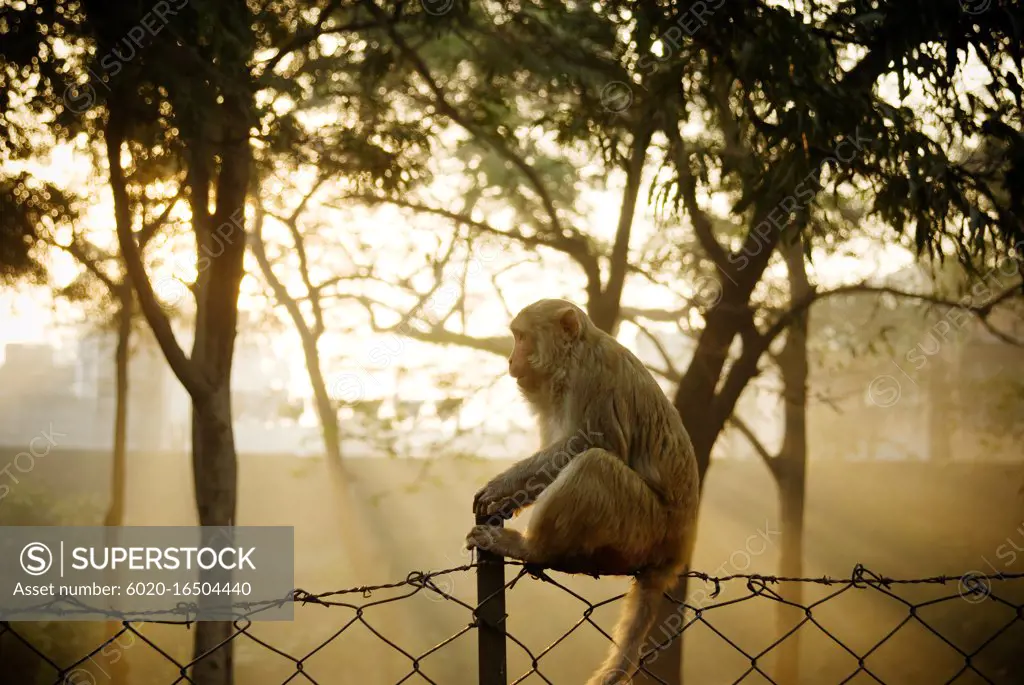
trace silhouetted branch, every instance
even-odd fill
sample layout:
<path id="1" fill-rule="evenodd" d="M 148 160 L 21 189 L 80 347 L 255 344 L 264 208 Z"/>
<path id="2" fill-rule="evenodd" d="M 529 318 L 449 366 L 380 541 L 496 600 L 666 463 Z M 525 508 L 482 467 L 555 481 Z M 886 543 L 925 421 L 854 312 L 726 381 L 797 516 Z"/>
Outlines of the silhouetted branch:
<path id="1" fill-rule="evenodd" d="M 561 235 L 564 231 L 552 198 L 539 174 L 521 155 L 517 153 L 499 136 L 480 129 L 470 119 L 450 104 L 443 89 L 433 77 L 428 66 L 417 52 L 408 44 L 395 27 L 394 23 L 387 20 L 387 15 L 375 4 L 374 0 L 366 0 L 365 5 L 384 27 L 389 36 L 402 53 L 408 58 L 417 72 L 435 97 L 435 105 L 440 113 L 445 115 L 472 135 L 493 148 L 497 153 L 515 166 L 526 178 L 544 206 L 552 232 Z"/>
<path id="2" fill-rule="evenodd" d="M 109 116 L 105 134 L 105 140 L 111 187 L 114 198 L 117 235 L 127 273 L 138 296 L 140 307 L 171 368 L 193 399 L 201 399 L 209 396 L 212 391 L 211 385 L 192 363 L 178 343 L 167 315 L 158 301 L 147 273 L 131 225 L 131 207 L 120 157 L 124 137 L 120 118 L 112 112 Z"/>
<path id="3" fill-rule="evenodd" d="M 734 414 L 728 418 L 731 424 L 745 437 L 769 469 L 774 473 L 776 469 L 776 457 L 770 453 L 761 441 L 746 422 Z"/>

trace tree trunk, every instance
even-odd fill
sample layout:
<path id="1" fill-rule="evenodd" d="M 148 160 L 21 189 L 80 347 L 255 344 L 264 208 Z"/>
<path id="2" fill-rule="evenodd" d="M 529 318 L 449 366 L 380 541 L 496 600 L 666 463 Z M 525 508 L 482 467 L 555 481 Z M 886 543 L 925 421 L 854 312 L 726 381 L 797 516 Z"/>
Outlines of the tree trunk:
<path id="1" fill-rule="evenodd" d="M 192 449 L 194 483 L 200 526 L 233 526 L 236 507 L 236 493 L 237 463 L 232 429 L 229 386 L 225 382 L 208 402 L 194 403 L 192 422 Z M 230 643 L 221 645 L 229 639 L 234 629 L 232 621 L 221 621 L 200 621 L 195 624 L 193 659 L 198 660 L 193 667 L 192 677 L 198 685 L 233 685 L 233 651 Z M 213 584 L 230 582 L 230 575 L 215 569 L 200 570 L 199 581 Z M 199 597 L 200 609 L 219 610 L 217 596 Z M 214 543 L 204 534 L 203 544 L 224 544 L 222 539 Z"/>
<path id="2" fill-rule="evenodd" d="M 132 227 L 133 213 L 121 156 L 123 145 L 134 124 L 136 91 L 130 88 L 115 89 L 109 94 L 105 140 L 119 247 L 141 309 L 171 368 L 192 400 L 192 466 L 198 518 L 201 526 L 234 526 L 237 491 L 237 459 L 232 431 L 231 374 L 246 238 L 244 213 L 252 166 L 251 127 L 255 120 L 253 79 L 249 64 L 255 47 L 249 6 L 239 0 L 217 3 L 223 38 L 207 51 L 189 53 L 203 62 L 219 91 L 215 105 L 181 99 L 175 103 L 185 106 L 181 121 L 187 124 L 181 132 L 191 217 L 197 247 L 196 313 L 191 356 L 182 349 L 149 280 Z M 232 623 L 227 620 L 196 622 L 191 680 L 197 685 L 233 685 Z M 201 570 L 199 581 L 217 582 L 224 580 Z M 204 531 L 203 544 L 210 544 L 209 531 Z M 201 118 L 203 126 L 195 126 L 193 117 Z M 212 196 L 216 209 L 210 214 Z"/>
<path id="3" fill-rule="evenodd" d="M 722 298 L 709 311 L 693 357 L 677 388 L 673 403 L 680 415 L 694 447 L 700 481 L 699 490 L 702 494 L 713 447 L 738 398 L 738 392 L 731 390 L 731 397 L 719 388 L 732 343 L 740 335 L 746 348 L 747 341 L 757 336 L 758 332 L 749 313 L 749 299 L 767 266 L 780 238 L 780 231 L 771 231 L 764 235 L 756 235 L 753 228 L 761 225 L 776 205 L 765 199 L 753 214 L 750 232 L 741 249 L 742 261 L 736 260 L 739 267 L 721 283 Z M 650 669 L 665 682 L 674 685 L 682 683 L 682 639 L 676 639 L 657 658 L 658 670 Z M 755 363 L 746 369 L 730 368 L 727 378 L 742 389 L 758 371 Z M 678 605 L 666 599 L 660 611 L 657 625 L 676 620 L 671 617 L 678 612 Z M 688 584 L 684 577 L 670 593 L 680 601 L 687 597 Z M 740 370 L 743 378 L 736 377 Z"/>
<path id="4" fill-rule="evenodd" d="M 751 229 L 730 275 L 722 279 L 720 300 L 706 313 L 704 329 L 701 333 L 692 359 L 677 388 L 674 403 L 693 442 L 702 483 L 709 464 L 712 449 L 734 407 L 738 394 L 726 398 L 718 390 L 733 342 L 737 335 L 758 334 L 748 310 L 750 297 L 766 268 L 779 240 L 779 231 L 771 230 L 762 235 L 755 233 L 754 228 L 764 224 L 775 205 L 766 200 L 754 214 L 750 224 Z M 737 384 L 741 389 L 757 372 L 756 363 Z M 734 374 L 730 368 L 730 380 Z"/>
<path id="5" fill-rule="evenodd" d="M 708 313 L 692 359 L 677 387 L 673 403 L 679 412 L 695 448 L 702 490 L 713 447 L 733 409 L 744 386 L 757 372 L 756 366 L 741 369 L 733 387 L 718 389 L 733 340 L 745 330 L 753 330 L 748 308 L 749 298 L 765 270 L 780 238 L 778 230 L 760 232 L 755 229 L 766 225 L 771 214 L 780 209 L 790 214 L 782 200 L 794 197 L 800 179 L 816 178 L 826 158 L 825 151 L 813 152 L 807 166 L 808 174 L 794 178 L 772 196 L 764 196 L 754 211 L 749 231 L 740 250 L 729 255 L 727 266 L 730 272 L 722 281 L 722 298 Z M 879 76 L 887 72 L 891 61 L 897 59 L 919 41 L 915 33 L 895 31 L 895 35 L 904 35 L 910 39 L 895 46 L 872 50 L 849 71 L 843 83 L 848 86 L 851 97 L 869 93 Z M 679 639 L 657 658 L 657 662 L 678 662 L 666 667 L 664 681 L 673 685 L 680 682 L 682 649 Z M 784 162 L 799 169 L 805 151 L 797 146 Z M 672 593 L 681 598 L 685 597 L 686 584 L 682 581 Z M 783 218 L 772 220 L 771 225 L 782 225 Z M 733 368 L 726 381 L 733 381 Z M 855 135 L 856 129 L 845 134 Z M 658 620 L 665 619 L 663 611 Z"/>
<path id="6" fill-rule="evenodd" d="M 732 312 L 744 310 L 751 291 L 737 286 L 723 286 L 723 298 L 709 316 L 693 359 L 673 401 L 694 446 L 699 475 L 699 492 L 702 493 L 712 448 L 722 430 L 712 419 L 715 390 L 729 346 L 736 335 L 746 327 L 752 328 L 754 323 L 737 318 Z M 636 679 L 637 683 L 666 683 L 670 685 L 680 685 L 683 681 L 683 640 L 679 638 L 671 641 L 646 668 L 660 680 L 654 680 L 641 674 Z M 682 626 L 686 618 L 680 611 L 680 604 L 665 599 L 662 603 L 655 626 Z M 681 602 L 687 598 L 688 580 L 682 577 L 669 594 Z M 677 628 L 668 635 L 651 635 L 660 642 L 677 632 Z M 710 374 L 717 365 L 713 381 Z M 721 355 L 721 364 L 716 360 Z"/>
<path id="7" fill-rule="evenodd" d="M 798 577 L 802 575 L 804 516 L 806 492 L 807 444 L 807 389 L 809 372 L 807 342 L 809 318 L 805 309 L 793 322 L 787 332 L 786 343 L 778 357 L 783 383 L 784 409 L 784 433 L 783 444 L 773 472 L 779 489 L 781 516 L 781 541 L 780 572 L 782 576 Z M 784 241 L 781 250 L 787 264 L 791 303 L 801 302 L 813 294 L 813 289 L 808 281 L 801 239 L 793 242 Z M 776 680 L 781 685 L 795 685 L 799 683 L 800 639 L 802 628 L 784 640 L 777 649 Z M 804 617 L 801 611 L 780 603 L 777 614 L 777 630 L 781 637 Z M 779 593 L 789 602 L 803 606 L 803 592 L 799 582 L 780 585 Z"/>
<path id="8" fill-rule="evenodd" d="M 653 116 L 641 121 L 634 130 L 630 157 L 624 168 L 626 175 L 626 184 L 623 190 L 615 237 L 609 263 L 609 274 L 606 287 L 601 289 L 599 283 L 589 282 L 588 287 L 588 313 L 598 328 L 614 336 L 620 320 L 621 297 L 628 267 L 630 237 L 647 154 L 655 128 Z"/>
<path id="9" fill-rule="evenodd" d="M 244 213 L 251 163 L 246 110 L 235 101 L 224 109 L 226 138 L 236 141 L 222 146 L 214 215 L 205 214 L 207 172 L 213 161 L 199 150 L 195 154 L 195 189 L 200 195 L 193 199 L 193 218 L 199 258 L 208 260 L 205 269 L 200 269 L 196 285 L 196 322 L 191 361 L 209 385 L 207 391 L 193 394 L 192 441 L 193 478 L 200 526 L 233 526 L 236 509 L 237 487 L 237 459 L 232 428 L 231 395 L 231 372 L 237 324 L 237 306 L 246 244 Z M 226 641 L 235 629 L 230 621 L 196 623 L 193 677 L 200 685 L 233 685 L 232 643 Z M 231 581 L 210 571 L 201 571 L 199 581 L 213 583 Z"/>
<path id="10" fill-rule="evenodd" d="M 321 368 L 319 355 L 315 339 L 305 340 L 307 336 L 303 335 L 303 348 L 315 404 L 321 429 L 328 468 L 336 475 L 342 475 L 342 460 L 340 427 L 336 407 L 329 394 Z"/>
<path id="11" fill-rule="evenodd" d="M 115 414 L 112 457 L 110 499 L 103 523 L 107 530 L 106 536 L 108 545 L 116 544 L 113 533 L 115 528 L 123 525 L 124 521 L 126 486 L 126 451 L 131 330 L 134 299 L 130 283 L 126 276 L 119 292 L 115 293 L 119 302 L 117 317 L 117 342 L 114 361 L 116 378 L 115 395 Z M 112 685 L 124 685 L 129 682 L 127 661 L 122 654 L 118 659 L 109 661 L 109 677 Z M 114 636 L 122 627 L 122 623 L 112 620 L 107 623 L 108 634 Z M 116 578 L 110 577 L 108 582 L 116 585 Z M 112 571 L 107 571 L 110 576 L 115 575 Z"/>
<path id="12" fill-rule="evenodd" d="M 786 466 L 782 467 L 777 483 L 780 491 L 781 517 L 781 540 L 780 575 L 790 577 L 802 577 L 805 494 L 805 478 L 806 472 L 804 463 L 796 463 L 798 446 L 792 445 L 794 463 L 786 465 L 794 468 L 793 473 L 785 473 Z M 776 681 L 781 685 L 796 685 L 799 681 L 800 638 L 803 627 L 783 641 L 777 648 Z M 780 637 L 793 628 L 804 616 L 802 611 L 780 603 L 777 615 L 777 632 Z M 778 592 L 788 601 L 801 606 L 804 602 L 801 583 L 787 583 L 780 585 Z"/>
<path id="13" fill-rule="evenodd" d="M 731 308 L 724 300 L 715 308 L 720 311 L 716 319 L 709 318 L 687 373 L 689 381 L 684 378 L 674 400 L 674 405 L 682 418 L 695 450 L 699 476 L 699 492 L 702 493 L 711 452 L 720 430 L 713 428 L 710 416 L 715 384 L 702 382 L 707 375 L 693 371 L 701 364 L 715 365 L 713 361 L 705 362 L 701 360 L 716 357 L 718 349 L 726 350 L 743 323 L 727 316 Z M 670 641 L 645 668 L 657 679 L 641 674 L 635 679 L 638 684 L 664 683 L 668 685 L 680 685 L 683 681 L 683 640 L 681 636 Z M 685 622 L 686 618 L 679 603 L 664 599 L 660 608 L 654 629 L 647 643 L 657 640 L 659 644 L 674 635 Z M 668 593 L 681 603 L 688 596 L 688 581 L 684 576 Z M 744 303 L 749 294 L 743 296 L 738 290 L 731 290 L 730 302 L 743 297 Z M 694 392 L 689 394 L 681 391 L 684 386 L 694 388 Z M 706 390 L 706 394 L 697 394 L 696 389 Z M 669 632 L 664 628 L 679 626 Z"/>
<path id="14" fill-rule="evenodd" d="M 214 156 L 199 140 L 191 141 L 189 160 L 190 205 L 197 242 L 196 320 L 192 353 L 189 358 L 179 346 L 165 312 L 161 308 L 145 270 L 133 232 L 130 200 L 120 157 L 126 122 L 116 104 L 112 105 L 107 124 L 107 145 L 119 245 L 141 308 L 171 368 L 190 395 L 193 407 L 192 440 L 194 484 L 199 523 L 203 526 L 233 526 L 236 507 L 237 461 L 232 430 L 230 379 L 237 323 L 237 307 L 246 244 L 244 214 L 252 156 L 248 135 L 249 110 L 244 94 L 228 94 L 221 112 L 226 143 L 218 147 L 220 162 L 216 186 L 216 212 L 211 216 L 208 209 Z M 195 626 L 193 680 L 198 685 L 233 685 L 232 642 L 225 642 L 234 629 L 230 621 L 199 621 Z M 225 581 L 202 571 L 200 581 Z"/>
<path id="15" fill-rule="evenodd" d="M 126 284 L 119 295 L 120 304 L 117 316 L 117 342 L 114 361 L 116 378 L 115 395 L 115 407 L 110 500 L 103 525 L 109 527 L 123 525 L 126 472 L 126 454 L 129 372 L 129 349 L 131 333 L 132 311 L 132 296 L 130 286 Z"/>

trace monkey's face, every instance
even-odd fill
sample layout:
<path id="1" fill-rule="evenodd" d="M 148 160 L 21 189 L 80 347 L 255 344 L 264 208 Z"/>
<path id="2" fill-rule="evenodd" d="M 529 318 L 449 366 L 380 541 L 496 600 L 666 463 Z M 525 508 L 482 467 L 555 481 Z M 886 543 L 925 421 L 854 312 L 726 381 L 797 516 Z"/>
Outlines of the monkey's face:
<path id="1" fill-rule="evenodd" d="M 509 373 L 521 388 L 528 391 L 538 389 L 543 380 L 540 374 L 531 362 L 531 358 L 536 352 L 536 337 L 532 331 L 513 321 L 512 330 L 514 341 L 514 349 L 509 358 Z"/>
<path id="2" fill-rule="evenodd" d="M 517 382 L 519 388 L 530 396 L 541 390 L 560 370 L 564 371 L 569 363 L 569 348 L 579 340 L 583 323 L 580 312 L 571 304 L 558 300 L 543 300 L 524 309 L 512 322 L 510 327 L 514 337 L 514 348 L 509 360 L 509 373 Z"/>

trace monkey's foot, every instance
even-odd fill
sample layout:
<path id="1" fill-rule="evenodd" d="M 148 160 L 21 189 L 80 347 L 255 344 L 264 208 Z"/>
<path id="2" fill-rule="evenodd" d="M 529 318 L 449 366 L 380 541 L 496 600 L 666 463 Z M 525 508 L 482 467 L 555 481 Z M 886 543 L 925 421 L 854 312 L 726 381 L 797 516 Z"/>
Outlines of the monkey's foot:
<path id="1" fill-rule="evenodd" d="M 518 531 L 487 525 L 475 525 L 467 535 L 466 542 L 467 549 L 475 548 L 503 556 L 526 561 L 526 546 L 524 537 Z"/>

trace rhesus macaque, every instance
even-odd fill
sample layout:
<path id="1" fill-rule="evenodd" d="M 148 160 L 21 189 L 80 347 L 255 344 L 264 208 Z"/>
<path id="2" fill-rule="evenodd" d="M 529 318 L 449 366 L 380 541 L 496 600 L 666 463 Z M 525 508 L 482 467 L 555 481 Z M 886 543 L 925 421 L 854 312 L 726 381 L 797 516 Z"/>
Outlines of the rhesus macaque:
<path id="1" fill-rule="evenodd" d="M 570 572 L 637 576 L 616 629 L 615 645 L 588 685 L 610 685 L 627 682 L 638 667 L 637 652 L 655 620 L 661 597 L 688 563 L 695 533 L 699 478 L 692 444 L 676 410 L 643 364 L 611 336 L 600 330 L 580 308 L 565 300 L 545 299 L 524 308 L 510 324 L 516 342 L 509 361 L 509 371 L 539 420 L 544 448 L 496 477 L 475 494 L 474 507 L 476 514 L 509 516 L 532 503 L 535 510 L 527 533 L 488 525 L 476 525 L 467 536 L 467 545 L 529 563 Z"/>

